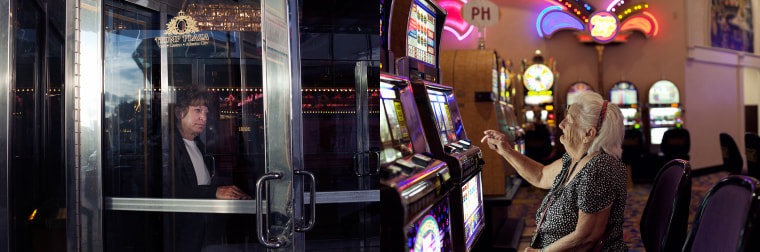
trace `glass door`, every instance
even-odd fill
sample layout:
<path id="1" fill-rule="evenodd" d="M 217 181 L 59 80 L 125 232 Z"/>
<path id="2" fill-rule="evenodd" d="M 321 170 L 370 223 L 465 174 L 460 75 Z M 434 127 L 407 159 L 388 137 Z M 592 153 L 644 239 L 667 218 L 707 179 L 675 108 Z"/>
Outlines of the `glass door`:
<path id="1" fill-rule="evenodd" d="M 380 9 L 377 1 L 337 1 L 332 4 L 325 4 L 319 1 L 301 1 L 302 16 L 299 23 L 301 34 L 300 40 L 303 112 L 303 132 L 304 170 L 314 173 L 316 180 L 316 209 L 317 219 L 314 229 L 305 234 L 307 251 L 378 251 L 380 247 L 380 201 L 378 172 L 379 128 L 379 29 Z"/>
<path id="2" fill-rule="evenodd" d="M 293 151 L 300 148 L 300 142 L 291 140 L 295 126 L 292 119 L 294 108 L 301 110 L 299 100 L 291 100 L 292 93 L 301 94 L 297 82 L 292 82 L 290 47 L 288 28 L 290 7 L 282 0 L 252 1 L 172 1 L 168 0 L 135 4 L 118 1 L 102 2 L 103 75 L 101 117 L 93 127 L 101 133 L 88 135 L 83 130 L 82 145 L 92 142 L 93 148 L 82 148 L 82 198 L 85 203 L 81 211 L 84 235 L 80 239 L 86 249 L 111 251 L 292 251 L 298 242 L 294 233 L 303 228 L 294 196 L 303 189 L 293 187 L 293 177 L 303 174 L 294 164 L 300 163 L 300 154 Z M 101 218 L 96 208 L 98 197 L 89 197 L 88 187 L 100 188 L 103 208 Z M 83 25 L 82 46 L 86 45 L 86 27 Z M 90 106 L 84 100 L 92 98 L 83 96 L 82 107 Z M 97 235 L 102 235 L 103 244 L 98 244 Z M 83 78 L 91 74 L 81 68 Z M 90 17 L 82 14 L 82 23 Z M 82 91 L 89 85 L 82 83 Z M 90 128 L 83 121 L 82 128 Z"/>
<path id="3" fill-rule="evenodd" d="M 66 246 L 66 187 L 62 123 L 65 116 L 61 91 L 63 84 L 62 60 L 64 43 L 62 27 L 59 23 L 63 14 L 60 1 L 5 1 L 0 8 L 10 22 L 4 34 L 0 34 L 4 41 L 0 42 L 3 52 L 0 60 L 2 80 L 0 84 L 2 91 L 0 116 L 4 121 L 1 125 L 0 142 L 5 147 L 0 147 L 0 185 L 2 193 L 0 202 L 0 250 L 19 251 L 49 251 L 64 250 Z"/>

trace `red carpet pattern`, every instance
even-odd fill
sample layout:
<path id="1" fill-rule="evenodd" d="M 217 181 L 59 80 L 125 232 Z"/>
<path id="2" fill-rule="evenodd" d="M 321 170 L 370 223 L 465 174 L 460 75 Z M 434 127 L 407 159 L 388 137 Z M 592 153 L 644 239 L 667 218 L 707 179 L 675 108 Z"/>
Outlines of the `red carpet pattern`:
<path id="1" fill-rule="evenodd" d="M 641 241 L 639 226 L 642 213 L 647 201 L 651 188 L 651 184 L 634 184 L 628 190 L 628 196 L 625 214 L 626 220 L 623 225 L 624 235 L 624 239 L 630 251 L 645 251 Z M 533 230 L 535 230 L 535 221 L 536 211 L 548 190 L 543 190 L 530 186 L 524 186 L 519 189 L 509 209 L 509 218 L 520 218 L 525 220 L 525 228 L 517 251 L 524 251 L 524 248 L 528 246 Z M 692 183 L 692 193 L 689 221 L 690 225 L 698 208 L 707 191 L 722 178 L 727 176 L 727 172 L 719 172 L 693 178 Z"/>

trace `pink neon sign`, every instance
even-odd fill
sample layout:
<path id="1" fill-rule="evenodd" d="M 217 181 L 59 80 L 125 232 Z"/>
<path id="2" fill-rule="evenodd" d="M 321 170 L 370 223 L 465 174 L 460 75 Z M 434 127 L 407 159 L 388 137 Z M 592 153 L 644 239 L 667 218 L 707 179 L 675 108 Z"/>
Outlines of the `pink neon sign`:
<path id="1" fill-rule="evenodd" d="M 451 0 L 442 0 L 437 3 L 448 12 L 444 26 L 444 30 L 448 31 L 452 33 L 456 36 L 458 40 L 462 40 L 470 35 L 474 29 L 474 26 L 471 25 L 464 20 L 461 15 L 461 10 L 464 5 L 467 1 Z"/>

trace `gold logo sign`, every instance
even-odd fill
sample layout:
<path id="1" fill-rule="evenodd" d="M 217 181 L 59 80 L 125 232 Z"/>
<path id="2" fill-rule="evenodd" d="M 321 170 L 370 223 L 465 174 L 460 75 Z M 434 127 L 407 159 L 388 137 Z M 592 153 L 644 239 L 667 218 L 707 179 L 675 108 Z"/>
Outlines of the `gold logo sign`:
<path id="1" fill-rule="evenodd" d="M 173 18 L 170 22 L 166 24 L 166 31 L 164 36 L 154 38 L 157 44 L 160 48 L 204 45 L 208 44 L 209 36 L 207 33 L 197 33 L 199 32 L 196 21 L 190 16 L 185 15 L 184 11 L 180 11 L 177 16 Z"/>

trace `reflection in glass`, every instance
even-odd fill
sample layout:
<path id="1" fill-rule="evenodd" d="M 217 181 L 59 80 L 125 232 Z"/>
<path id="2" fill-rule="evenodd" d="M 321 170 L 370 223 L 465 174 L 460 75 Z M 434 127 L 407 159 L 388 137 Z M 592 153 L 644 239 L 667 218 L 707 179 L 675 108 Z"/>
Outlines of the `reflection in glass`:
<path id="1" fill-rule="evenodd" d="M 11 1 L 14 8 L 9 35 L 12 41 L 11 62 L 4 62 L 13 66 L 3 65 L 13 70 L 14 82 L 5 84 L 10 89 L 9 98 L 8 138 L 8 191 L 3 192 L 8 196 L 8 211 L 9 219 L 0 223 L 7 223 L 9 233 L 3 234 L 11 239 L 3 243 L 9 245 L 9 251 L 57 251 L 66 250 L 66 179 L 63 140 L 63 97 L 60 92 L 63 87 L 63 31 L 50 23 L 63 23 L 58 17 L 65 16 L 60 7 L 61 2 L 33 1 Z"/>
<path id="2" fill-rule="evenodd" d="M 103 192 L 105 197 L 156 198 L 195 198 L 238 197 L 219 193 L 222 187 L 233 185 L 240 189 L 233 195 L 255 195 L 255 181 L 264 171 L 264 136 L 261 49 L 261 35 L 259 31 L 209 31 L 201 29 L 191 37 L 201 39 L 209 38 L 199 43 L 167 39 L 166 24 L 161 24 L 160 12 L 125 3 L 108 1 L 104 6 L 105 50 L 104 73 Z M 164 251 L 237 250 L 247 247 L 257 247 L 255 214 L 215 214 L 160 212 L 136 212 L 109 210 L 104 213 L 106 250 Z M 187 108 L 178 103 L 194 87 L 205 94 L 204 105 L 192 103 Z M 187 141 L 182 140 L 185 125 L 199 126 L 198 137 Z M 184 17 L 176 22 L 185 33 L 193 30 L 194 22 Z M 182 124 L 183 115 L 201 117 L 195 123 Z M 204 167 L 209 179 L 199 184 L 197 174 L 201 174 Z M 271 220 L 279 220 L 276 213 L 272 213 Z M 202 114 L 193 114 L 197 107 Z M 167 65 L 161 66 L 163 56 Z M 167 21 L 179 16 L 170 15 Z M 247 8 L 247 4 L 234 3 Z"/>

